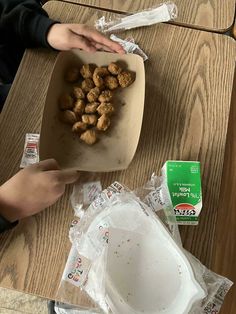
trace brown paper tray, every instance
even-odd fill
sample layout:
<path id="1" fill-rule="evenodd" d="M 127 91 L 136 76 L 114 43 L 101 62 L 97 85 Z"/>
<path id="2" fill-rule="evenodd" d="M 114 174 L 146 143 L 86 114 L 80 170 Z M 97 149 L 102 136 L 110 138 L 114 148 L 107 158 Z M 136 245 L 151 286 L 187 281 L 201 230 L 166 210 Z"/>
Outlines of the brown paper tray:
<path id="1" fill-rule="evenodd" d="M 133 158 L 138 144 L 142 122 L 144 105 L 145 83 L 145 76 L 143 60 L 140 56 L 132 54 L 121 55 L 104 52 L 97 52 L 92 54 L 78 50 L 59 53 L 54 68 L 50 82 L 46 99 L 41 130 L 40 145 L 40 159 L 55 158 L 62 168 L 71 168 L 83 171 L 92 171 L 105 172 L 126 169 L 129 165 Z M 113 61 L 117 61 L 132 71 L 136 72 L 136 80 L 132 85 L 124 89 L 119 88 L 115 93 L 115 101 L 116 113 L 112 118 L 110 130 L 99 136 L 99 140 L 94 146 L 89 146 L 79 140 L 79 138 L 71 132 L 71 127 L 62 123 L 59 119 L 59 115 L 58 100 L 61 94 L 72 90 L 72 85 L 64 82 L 64 75 L 67 69 L 71 66 L 80 66 L 87 63 L 94 63 L 99 66 L 107 65 Z"/>

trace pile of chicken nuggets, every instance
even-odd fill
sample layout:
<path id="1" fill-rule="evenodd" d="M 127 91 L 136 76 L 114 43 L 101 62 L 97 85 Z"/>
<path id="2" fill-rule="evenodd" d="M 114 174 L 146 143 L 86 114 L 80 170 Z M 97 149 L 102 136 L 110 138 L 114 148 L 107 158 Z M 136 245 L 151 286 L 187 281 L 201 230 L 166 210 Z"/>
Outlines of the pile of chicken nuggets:
<path id="1" fill-rule="evenodd" d="M 68 82 L 73 84 L 72 89 L 72 93 L 62 94 L 59 100 L 60 116 L 60 120 L 72 126 L 72 132 L 78 135 L 82 141 L 89 145 L 92 145 L 96 143 L 98 139 L 98 134 L 107 131 L 111 124 L 111 116 L 116 110 L 114 103 L 112 102 L 115 90 L 128 87 L 134 82 L 135 78 L 134 73 L 123 69 L 117 62 L 111 62 L 108 66 L 98 67 L 92 64 L 84 64 L 81 68 L 75 67 L 68 69 L 65 75 L 65 80 Z"/>

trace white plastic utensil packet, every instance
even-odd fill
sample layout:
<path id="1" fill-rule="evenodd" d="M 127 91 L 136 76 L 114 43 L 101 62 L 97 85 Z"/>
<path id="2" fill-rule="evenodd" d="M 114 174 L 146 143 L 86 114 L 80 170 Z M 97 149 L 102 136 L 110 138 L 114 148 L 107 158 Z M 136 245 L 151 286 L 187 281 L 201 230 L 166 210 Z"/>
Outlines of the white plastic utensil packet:
<path id="1" fill-rule="evenodd" d="M 112 40 L 117 42 L 121 44 L 124 49 L 127 53 L 132 53 L 140 55 L 143 59 L 144 61 L 148 60 L 148 57 L 141 48 L 137 45 L 132 37 L 127 38 L 123 40 L 123 39 L 117 37 L 116 35 L 112 34 L 111 33 L 110 37 Z"/>
<path id="2" fill-rule="evenodd" d="M 214 273 L 207 269 L 196 259 L 184 250 L 180 244 L 173 239 L 163 225 L 168 223 L 165 215 L 156 216 L 152 208 L 143 203 L 138 196 L 118 182 L 114 182 L 97 197 L 86 210 L 81 220 L 70 229 L 70 238 L 73 244 L 72 248 L 73 252 L 69 257 L 58 292 L 57 299 L 62 302 L 74 304 L 93 313 L 139 313 L 143 311 L 147 313 L 195 314 L 218 313 L 226 294 L 233 282 Z M 148 189 L 153 190 L 153 186 L 158 187 L 158 179 L 153 176 L 145 188 L 138 189 L 139 196 L 145 199 Z M 68 273 L 70 277 L 75 275 L 75 282 L 65 279 Z M 175 303 L 173 311 L 171 307 L 171 297 Z M 154 286 L 161 281 L 163 286 Z M 171 275 L 171 285 L 168 283 Z M 186 287 L 183 291 L 179 287 Z M 76 269 L 79 271 L 76 278 Z"/>
<path id="3" fill-rule="evenodd" d="M 157 23 L 166 22 L 172 20 L 176 18 L 178 13 L 177 10 L 177 6 L 172 2 L 167 2 L 162 4 L 161 4 L 156 7 L 147 9 L 128 16 L 119 16 L 113 20 L 106 21 L 104 16 L 99 19 L 95 22 L 95 27 L 101 32 L 108 33 L 122 31 L 144 26 L 149 26 Z"/>

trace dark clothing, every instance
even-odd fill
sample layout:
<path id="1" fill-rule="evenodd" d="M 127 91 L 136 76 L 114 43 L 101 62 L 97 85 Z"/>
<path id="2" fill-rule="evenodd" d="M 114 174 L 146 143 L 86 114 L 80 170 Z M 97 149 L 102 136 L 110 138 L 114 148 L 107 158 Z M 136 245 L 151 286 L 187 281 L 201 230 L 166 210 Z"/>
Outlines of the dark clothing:
<path id="1" fill-rule="evenodd" d="M 18 221 L 14 221 L 16 222 L 11 223 L 5 219 L 5 218 L 0 215 L 0 233 L 1 233 L 5 231 L 15 227 L 18 223 Z"/>
<path id="2" fill-rule="evenodd" d="M 42 47 L 48 47 L 47 38 L 47 34 L 50 26 L 56 22 L 50 19 L 49 20 L 47 13 L 42 8 L 39 0 L 0 0 L 0 79 L 3 84 L 10 84 L 12 83 L 20 62 L 22 58 L 25 48 Z"/>
<path id="3" fill-rule="evenodd" d="M 10 88 L 11 88 L 11 84 L 4 84 L 0 85 L 0 113 L 3 106 L 3 104 L 4 104 L 9 92 Z M 1 106 L 2 103 L 2 108 Z"/>
<path id="4" fill-rule="evenodd" d="M 42 8 L 39 0 L 0 0 L 0 113 L 8 93 L 23 55 L 25 48 L 42 47 L 49 47 L 47 40 L 47 34 L 50 26 L 56 22 L 50 19 L 49 20 L 47 13 Z M 0 232 L 6 228 L 7 224 L 2 217 L 0 220 Z"/>

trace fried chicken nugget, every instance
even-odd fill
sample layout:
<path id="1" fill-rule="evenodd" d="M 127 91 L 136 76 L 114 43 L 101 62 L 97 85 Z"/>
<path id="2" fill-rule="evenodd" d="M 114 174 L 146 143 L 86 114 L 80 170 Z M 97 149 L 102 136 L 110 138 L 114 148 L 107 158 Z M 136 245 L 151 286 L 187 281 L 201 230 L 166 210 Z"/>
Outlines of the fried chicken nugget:
<path id="1" fill-rule="evenodd" d="M 119 85 L 123 88 L 130 86 L 134 81 L 135 79 L 134 75 L 132 75 L 132 73 L 128 71 L 124 71 L 122 72 L 117 76 L 119 83 Z"/>
<path id="2" fill-rule="evenodd" d="M 91 102 L 95 102 L 98 98 L 100 93 L 100 89 L 98 87 L 94 87 L 96 88 L 93 88 L 88 92 L 87 97 L 88 101 Z"/>
<path id="3" fill-rule="evenodd" d="M 87 93 L 93 88 L 94 88 L 94 82 L 89 78 L 86 79 L 82 81 L 82 85 L 81 86 L 83 91 Z"/>
<path id="4" fill-rule="evenodd" d="M 90 113 L 96 113 L 97 109 L 100 104 L 99 102 L 92 102 L 88 104 L 85 106 L 85 113 L 89 114 Z"/>
<path id="5" fill-rule="evenodd" d="M 101 77 L 104 77 L 110 74 L 107 68 L 108 67 L 97 67 L 96 69 L 95 67 L 94 74 L 95 75 L 97 75 Z"/>
<path id="6" fill-rule="evenodd" d="M 104 80 L 105 86 L 111 90 L 112 90 L 116 89 L 119 85 L 117 78 L 113 76 L 109 75 L 105 77 Z"/>
<path id="7" fill-rule="evenodd" d="M 74 125 L 73 123 L 72 132 L 73 132 L 81 134 L 82 132 L 86 131 L 87 127 L 87 124 L 81 121 L 76 122 Z"/>
<path id="8" fill-rule="evenodd" d="M 97 123 L 97 119 L 98 121 L 97 115 L 93 114 L 86 114 L 82 115 L 82 122 L 83 122 L 89 125 L 94 125 L 94 127 Z"/>
<path id="9" fill-rule="evenodd" d="M 60 120 L 65 123 L 70 124 L 72 124 L 73 125 L 77 120 L 76 116 L 74 112 L 70 110 L 66 110 L 60 113 Z"/>
<path id="10" fill-rule="evenodd" d="M 108 102 L 112 99 L 113 95 L 112 91 L 110 90 L 106 90 L 102 91 L 99 97 L 98 96 L 98 100 L 102 103 L 103 102 Z"/>
<path id="11" fill-rule="evenodd" d="M 73 67 L 69 69 L 68 69 L 66 73 L 65 74 L 65 80 L 70 83 L 74 83 L 75 82 L 79 79 L 80 73 L 78 68 L 77 67 Z"/>
<path id="12" fill-rule="evenodd" d="M 97 129 L 102 131 L 106 131 L 110 125 L 110 118 L 105 114 L 103 114 L 98 120 L 97 125 Z"/>
<path id="13" fill-rule="evenodd" d="M 91 64 L 86 64 L 84 65 L 83 65 L 80 71 L 80 73 L 84 79 L 88 78 L 92 78 L 95 67 Z"/>
<path id="14" fill-rule="evenodd" d="M 111 63 L 110 63 L 108 67 L 108 71 L 113 75 L 117 75 L 121 73 L 122 71 L 122 69 L 117 63 L 113 62 Z"/>
<path id="15" fill-rule="evenodd" d="M 84 112 L 85 108 L 85 104 L 84 100 L 80 99 L 79 98 L 76 102 L 73 110 L 75 114 L 80 115 L 82 115 Z"/>
<path id="16" fill-rule="evenodd" d="M 77 86 L 74 86 L 73 90 L 73 94 L 76 99 L 84 99 L 85 97 L 85 95 L 81 87 Z"/>
<path id="17" fill-rule="evenodd" d="M 105 87 L 103 78 L 98 75 L 94 73 L 93 76 L 93 81 L 96 87 L 101 88 L 99 89 L 104 89 L 104 87 Z"/>
<path id="18" fill-rule="evenodd" d="M 80 137 L 81 140 L 85 142 L 85 143 L 89 145 L 93 145 L 97 140 L 96 133 L 94 130 L 88 130 L 83 133 L 82 134 Z"/>
<path id="19" fill-rule="evenodd" d="M 105 114 L 108 115 L 112 114 L 115 110 L 112 104 L 110 103 L 101 103 L 97 109 L 97 111 L 101 116 Z"/>
<path id="20" fill-rule="evenodd" d="M 64 110 L 71 109 L 73 108 L 74 102 L 73 98 L 68 94 L 64 94 L 60 96 L 59 101 L 59 105 L 60 109 Z"/>
<path id="21" fill-rule="evenodd" d="M 99 67 L 95 68 L 93 75 L 93 80 L 95 85 L 101 89 L 103 89 L 105 87 L 103 78 L 107 75 L 109 75 L 109 72 L 107 68 L 105 67 Z"/>

